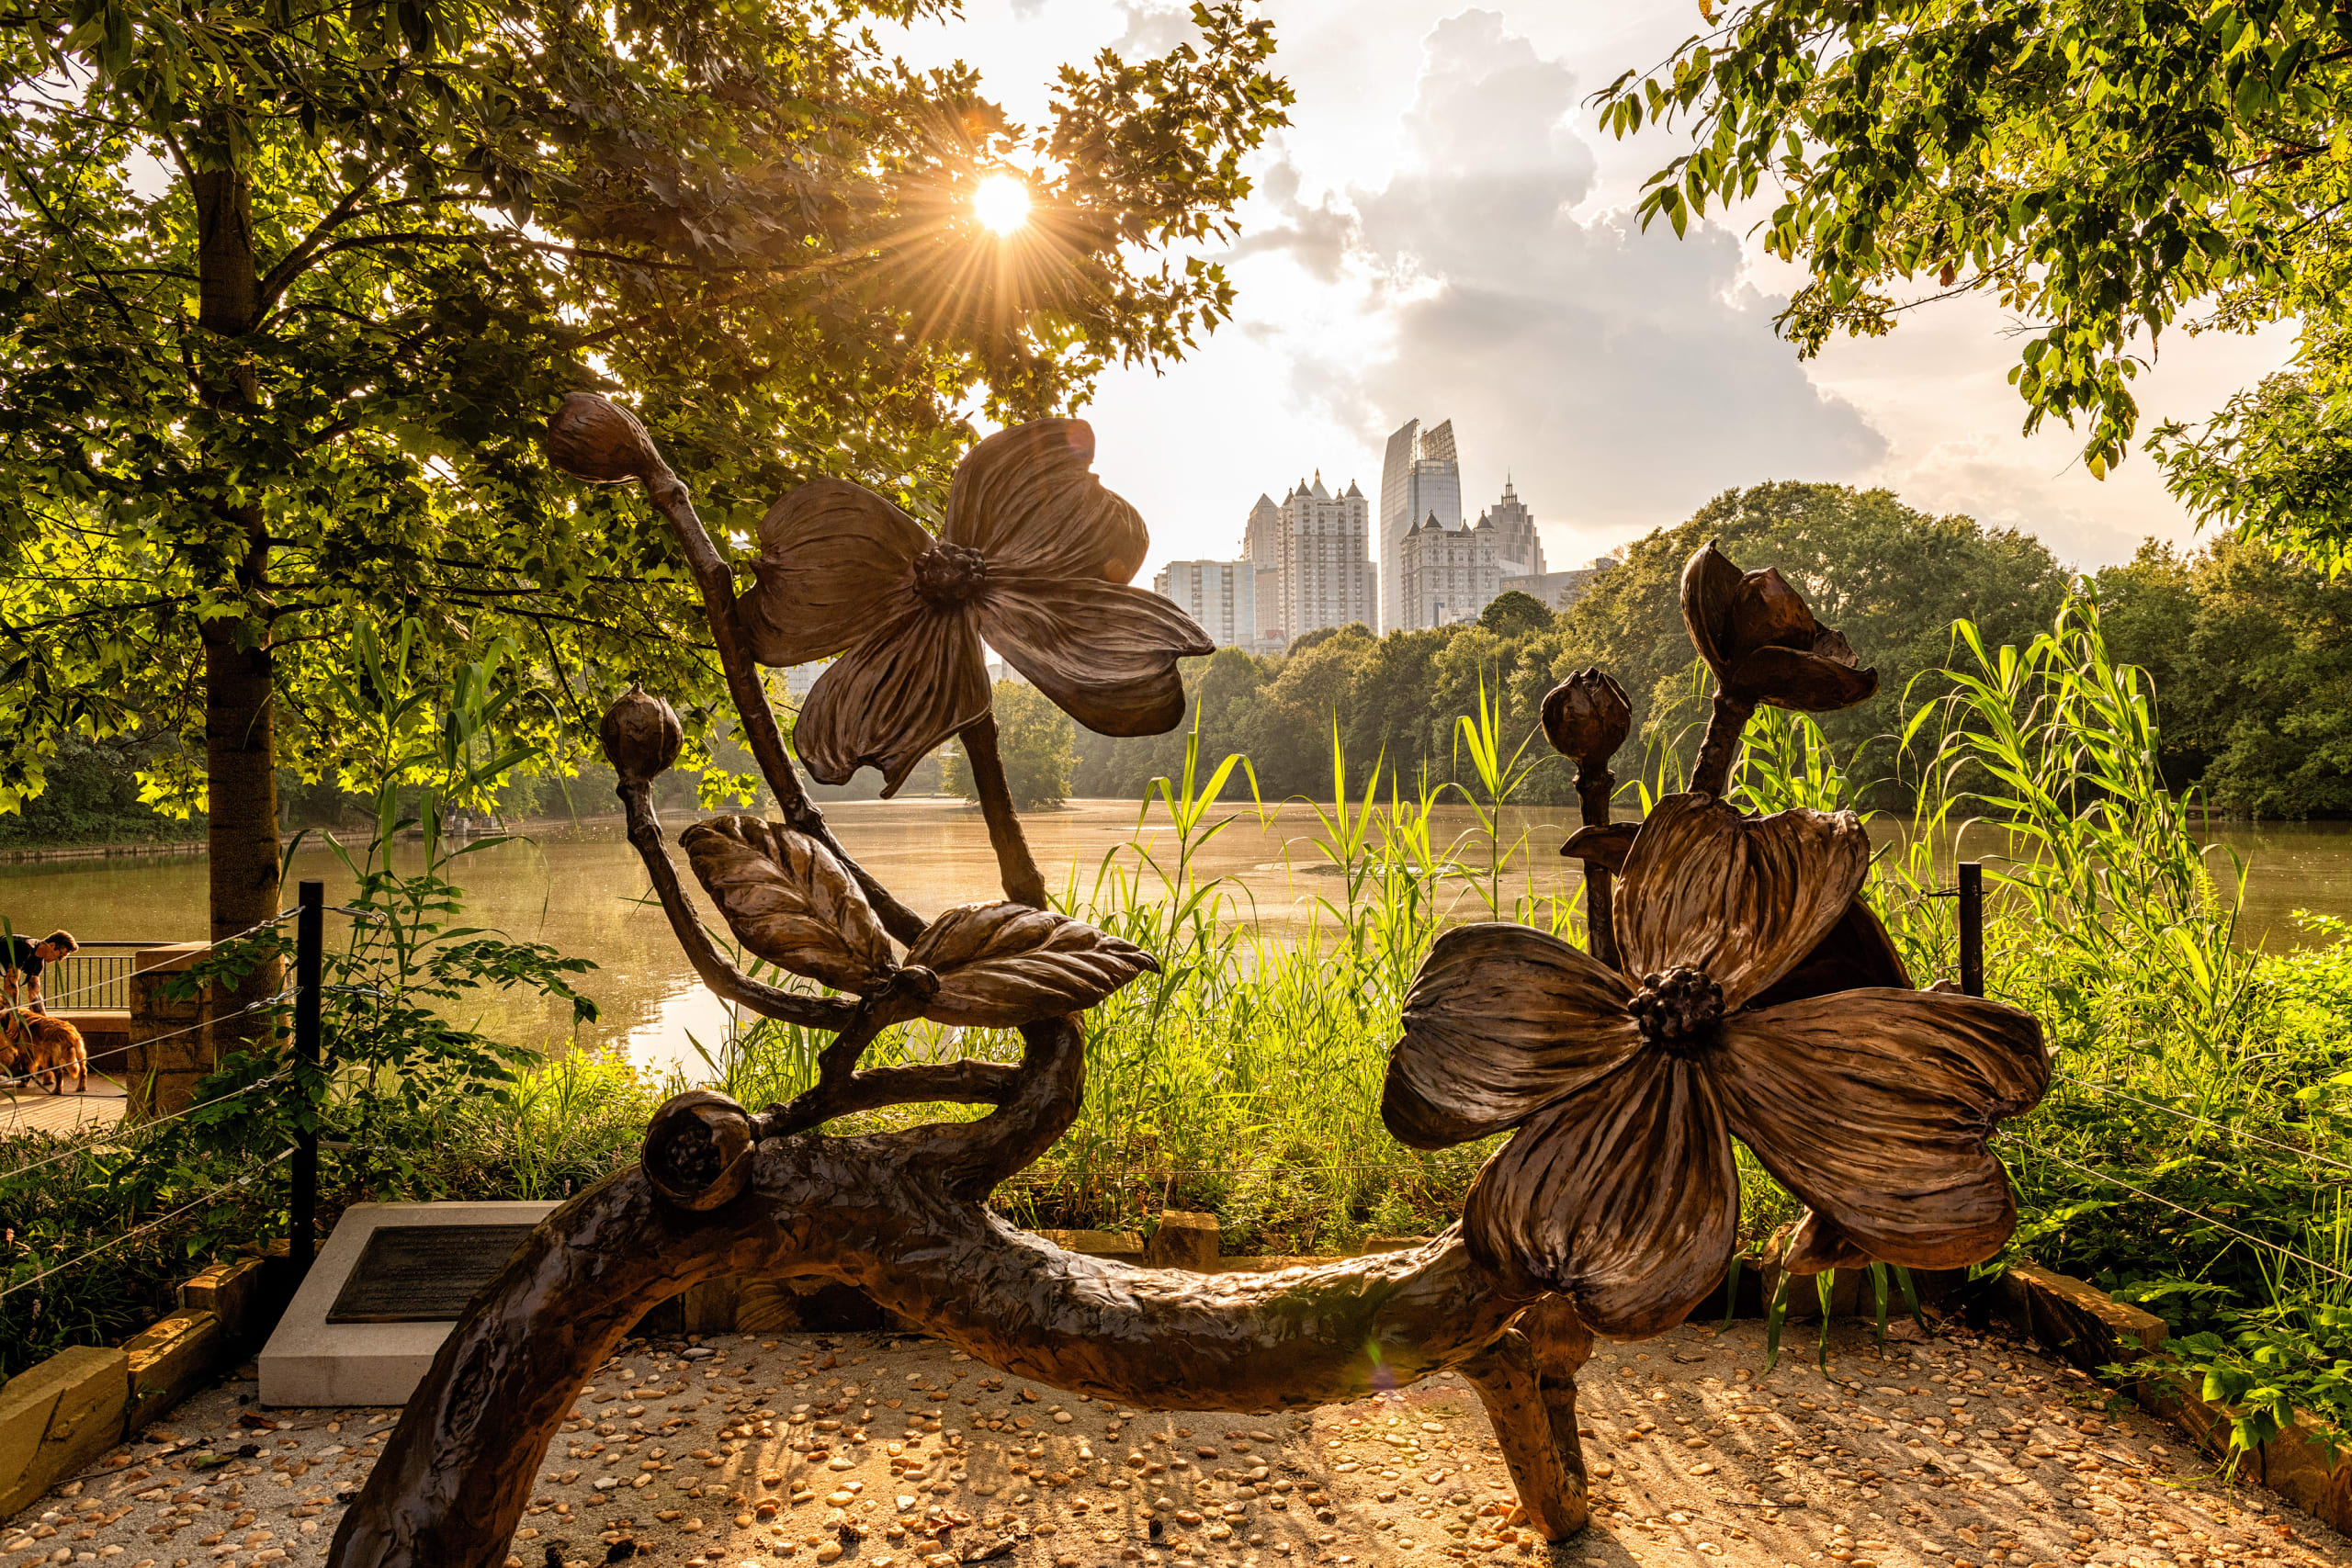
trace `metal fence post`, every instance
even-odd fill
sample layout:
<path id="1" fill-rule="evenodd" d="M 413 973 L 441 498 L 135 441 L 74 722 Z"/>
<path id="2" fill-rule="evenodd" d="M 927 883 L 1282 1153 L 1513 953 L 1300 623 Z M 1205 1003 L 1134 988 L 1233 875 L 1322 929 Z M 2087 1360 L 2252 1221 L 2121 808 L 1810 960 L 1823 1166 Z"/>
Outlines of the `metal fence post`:
<path id="1" fill-rule="evenodd" d="M 321 993 L 322 968 L 324 892 L 322 881 L 303 881 L 299 885 L 296 953 L 293 1050 L 298 1075 L 299 1111 L 307 1123 L 297 1133 L 292 1159 L 288 1249 L 291 1265 L 298 1277 L 306 1272 L 313 1256 L 318 1179 L 318 1136 L 315 1125 L 315 1109 L 309 1100 L 302 1067 L 317 1068 L 322 1059 Z"/>
<path id="2" fill-rule="evenodd" d="M 1981 998 L 1984 993 L 1983 939 L 1984 889 L 1982 863 L 1969 862 L 1958 864 L 1959 941 L 1962 991 Z"/>

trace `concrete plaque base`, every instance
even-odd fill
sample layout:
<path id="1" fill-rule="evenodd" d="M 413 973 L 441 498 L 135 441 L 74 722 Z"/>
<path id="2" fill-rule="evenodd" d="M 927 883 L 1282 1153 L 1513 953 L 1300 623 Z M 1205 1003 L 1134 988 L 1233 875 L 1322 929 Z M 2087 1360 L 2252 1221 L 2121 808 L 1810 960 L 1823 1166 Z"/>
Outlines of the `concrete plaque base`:
<path id="1" fill-rule="evenodd" d="M 345 1211 L 262 1352 L 258 1362 L 260 1404 L 275 1406 L 393 1406 L 406 1404 L 454 1325 L 453 1321 L 330 1324 L 327 1320 L 374 1233 L 380 1227 L 535 1224 L 558 1206 L 552 1202 L 358 1203 Z"/>

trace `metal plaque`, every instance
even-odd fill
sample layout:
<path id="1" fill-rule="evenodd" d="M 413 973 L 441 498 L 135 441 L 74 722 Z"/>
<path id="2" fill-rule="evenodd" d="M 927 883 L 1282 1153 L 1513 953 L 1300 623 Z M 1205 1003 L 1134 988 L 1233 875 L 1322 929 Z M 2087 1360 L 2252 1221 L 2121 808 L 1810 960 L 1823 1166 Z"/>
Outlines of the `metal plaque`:
<path id="1" fill-rule="evenodd" d="M 477 1292 L 501 1271 L 536 1225 L 526 1224 L 380 1226 L 372 1233 L 326 1318 L 328 1324 L 456 1321 Z"/>

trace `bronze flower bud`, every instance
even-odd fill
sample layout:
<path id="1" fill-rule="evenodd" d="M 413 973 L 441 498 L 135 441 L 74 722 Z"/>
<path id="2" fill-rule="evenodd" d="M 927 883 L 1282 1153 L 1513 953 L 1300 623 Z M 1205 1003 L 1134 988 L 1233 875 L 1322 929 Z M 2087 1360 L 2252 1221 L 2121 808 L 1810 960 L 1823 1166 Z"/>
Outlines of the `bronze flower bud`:
<path id="1" fill-rule="evenodd" d="M 1858 668 L 1858 660 L 1843 635 L 1819 625 L 1799 593 L 1774 569 L 1744 573 L 1712 541 L 1690 558 L 1680 581 L 1681 608 L 1691 642 L 1716 675 L 1724 695 L 1749 707 L 1762 704 L 1807 712 L 1835 711 L 1866 700 L 1877 690 L 1876 670 Z"/>
<path id="2" fill-rule="evenodd" d="M 549 454 L 558 468 L 574 477 L 600 484 L 650 479 L 666 468 L 645 428 L 630 412 L 595 393 L 568 393 L 548 424 Z"/>
<path id="3" fill-rule="evenodd" d="M 683 728 L 673 708 L 663 700 L 634 686 L 610 705 L 600 725 L 600 738 L 605 753 L 625 783 L 644 784 L 664 773 L 675 762 L 683 745 Z"/>
<path id="4" fill-rule="evenodd" d="M 754 1138 L 752 1120 L 743 1108 L 727 1096 L 709 1089 L 695 1089 L 675 1096 L 658 1109 L 650 1123 L 639 1160 L 648 1179 L 662 1200 L 695 1213 L 716 1209 L 740 1194 L 749 1183 Z"/>
<path id="5" fill-rule="evenodd" d="M 1544 732 L 1555 749 L 1589 771 L 1603 768 L 1627 738 L 1631 718 L 1630 704 L 1620 683 L 1596 667 L 1589 667 L 1566 678 L 1548 693 L 1541 707 Z"/>

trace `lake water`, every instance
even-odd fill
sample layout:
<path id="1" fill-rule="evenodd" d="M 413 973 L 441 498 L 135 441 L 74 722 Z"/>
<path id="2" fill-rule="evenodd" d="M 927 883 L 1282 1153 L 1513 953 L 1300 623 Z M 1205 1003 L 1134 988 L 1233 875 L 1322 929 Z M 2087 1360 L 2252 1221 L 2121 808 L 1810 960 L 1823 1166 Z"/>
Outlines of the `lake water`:
<path id="1" fill-rule="evenodd" d="M 650 1068 L 696 1067 L 694 1041 L 714 1047 L 727 1024 L 726 1009 L 692 976 L 650 896 L 644 870 L 613 819 L 537 829 L 528 840 L 487 847 L 460 859 L 455 878 L 469 894 L 469 920 L 598 964 L 582 987 L 601 1004 L 603 1019 L 582 1032 L 582 1043 L 623 1049 Z M 204 935 L 205 864 L 199 856 L 159 856 L 0 864 L 0 910 L 19 932 L 66 927 L 86 940 L 190 941 Z M 1001 895 L 979 814 L 959 801 L 920 799 L 829 805 L 827 815 L 853 855 L 919 911 Z M 2226 873 L 2224 848 L 2242 857 L 2249 873 L 2243 929 L 2246 942 L 2278 948 L 2306 939 L 2290 919 L 2298 908 L 2352 917 L 2352 822 L 2215 828 L 2214 868 Z M 1264 922 L 1276 929 L 1302 929 L 1316 899 L 1333 896 L 1310 809 L 1294 804 L 1267 825 L 1246 812 L 1195 858 L 1199 876 L 1233 878 Z M 1132 840 L 1163 859 L 1173 847 L 1165 826 L 1136 830 L 1136 803 L 1090 800 L 1026 818 L 1033 849 L 1051 885 L 1090 888 L 1108 856 L 1133 866 Z M 1515 809 L 1507 814 L 1506 844 L 1523 837 L 1532 852 L 1508 863 L 1510 886 L 1531 868 L 1544 891 L 1573 892 L 1578 876 L 1555 851 L 1575 822 L 1573 807 Z M 560 1046 L 568 1035 L 569 1012 L 492 997 L 479 1022 L 499 1038 Z M 292 877 L 324 879 L 331 904 L 347 897 L 351 884 L 325 846 L 307 846 L 295 855 Z M 1443 835 L 1473 830 L 1466 807 L 1440 812 Z"/>

